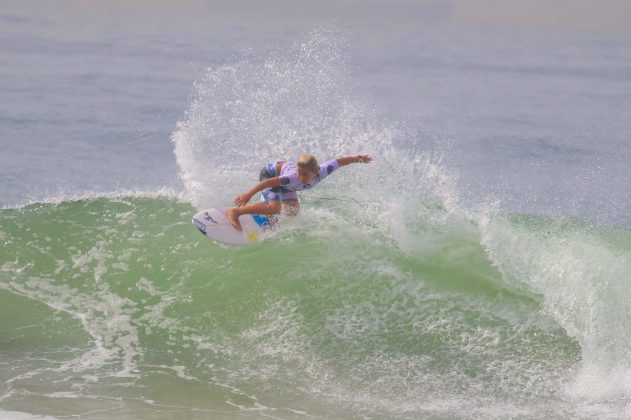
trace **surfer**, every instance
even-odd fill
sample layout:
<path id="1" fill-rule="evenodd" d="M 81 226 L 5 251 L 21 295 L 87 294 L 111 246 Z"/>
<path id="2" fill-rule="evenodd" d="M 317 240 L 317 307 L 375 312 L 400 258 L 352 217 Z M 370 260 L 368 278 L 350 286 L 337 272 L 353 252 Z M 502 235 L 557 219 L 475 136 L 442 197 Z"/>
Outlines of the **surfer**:
<path id="1" fill-rule="evenodd" d="M 319 166 L 315 157 L 308 154 L 302 154 L 297 161 L 275 161 L 264 166 L 260 173 L 260 182 L 251 189 L 235 198 L 234 203 L 237 207 L 226 209 L 226 215 L 231 224 L 238 230 L 242 230 L 238 217 L 244 214 L 258 214 L 270 216 L 280 213 L 284 205 L 288 215 L 298 215 L 299 205 L 297 191 L 312 188 L 338 168 L 353 163 L 370 163 L 373 158 L 369 155 L 347 156 L 331 160 Z M 258 191 L 262 191 L 261 202 L 247 205 L 249 201 Z"/>

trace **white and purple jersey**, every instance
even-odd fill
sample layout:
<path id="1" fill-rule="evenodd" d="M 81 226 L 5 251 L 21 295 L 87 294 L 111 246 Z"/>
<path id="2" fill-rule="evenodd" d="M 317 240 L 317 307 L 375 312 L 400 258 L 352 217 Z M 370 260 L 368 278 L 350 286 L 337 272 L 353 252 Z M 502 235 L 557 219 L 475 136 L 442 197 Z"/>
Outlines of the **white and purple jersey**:
<path id="1" fill-rule="evenodd" d="M 338 160 L 332 160 L 320 165 L 318 173 L 315 178 L 310 181 L 309 183 L 305 184 L 301 181 L 297 171 L 297 166 L 295 162 L 286 162 L 282 167 L 280 173 L 280 186 L 290 191 L 299 191 L 311 188 L 315 186 L 335 170 L 339 168 Z"/>
<path id="2" fill-rule="evenodd" d="M 317 174 L 309 183 L 305 184 L 301 181 L 297 171 L 297 163 L 289 161 L 284 163 L 280 170 L 280 174 L 276 175 L 276 167 L 279 161 L 274 162 L 266 165 L 261 172 L 260 180 L 280 176 L 280 186 L 266 189 L 262 193 L 262 201 L 297 201 L 298 199 L 296 192 L 299 191 L 312 188 L 320 182 L 334 171 L 339 168 L 338 160 L 333 159 L 319 166 L 319 170 Z"/>

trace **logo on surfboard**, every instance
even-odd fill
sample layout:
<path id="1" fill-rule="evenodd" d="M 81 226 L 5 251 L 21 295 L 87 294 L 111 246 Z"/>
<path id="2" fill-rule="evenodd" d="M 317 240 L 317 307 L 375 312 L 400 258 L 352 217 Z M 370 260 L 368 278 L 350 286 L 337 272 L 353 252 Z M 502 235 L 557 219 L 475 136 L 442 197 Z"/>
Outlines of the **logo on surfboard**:
<path id="1" fill-rule="evenodd" d="M 211 222 L 215 224 L 218 224 L 218 222 L 213 219 L 212 216 L 211 217 L 207 211 L 206 211 L 204 215 L 204 219 Z"/>

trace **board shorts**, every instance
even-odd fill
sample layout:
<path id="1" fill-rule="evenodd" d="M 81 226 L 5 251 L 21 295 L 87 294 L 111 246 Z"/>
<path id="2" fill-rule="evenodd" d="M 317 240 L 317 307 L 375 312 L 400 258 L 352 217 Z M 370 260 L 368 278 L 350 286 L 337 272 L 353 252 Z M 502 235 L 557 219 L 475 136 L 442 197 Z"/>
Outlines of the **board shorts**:
<path id="1" fill-rule="evenodd" d="M 276 187 L 271 187 L 266 189 L 261 192 L 261 201 L 266 202 L 278 201 L 283 202 L 298 202 L 298 196 L 295 191 L 291 191 L 281 186 Z M 276 171 L 276 167 L 280 160 L 267 164 L 261 169 L 259 177 L 260 181 L 278 176 Z"/>

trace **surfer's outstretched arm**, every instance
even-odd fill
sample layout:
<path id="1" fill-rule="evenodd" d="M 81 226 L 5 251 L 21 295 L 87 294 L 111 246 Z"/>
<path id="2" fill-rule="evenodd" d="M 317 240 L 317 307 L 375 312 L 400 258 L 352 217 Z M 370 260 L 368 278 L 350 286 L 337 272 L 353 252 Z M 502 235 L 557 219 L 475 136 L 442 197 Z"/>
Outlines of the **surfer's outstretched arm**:
<path id="1" fill-rule="evenodd" d="M 373 160 L 372 156 L 368 155 L 357 155 L 355 156 L 349 156 L 341 157 L 337 159 L 336 160 L 340 167 L 341 166 L 345 166 L 354 163 L 369 163 Z"/>

